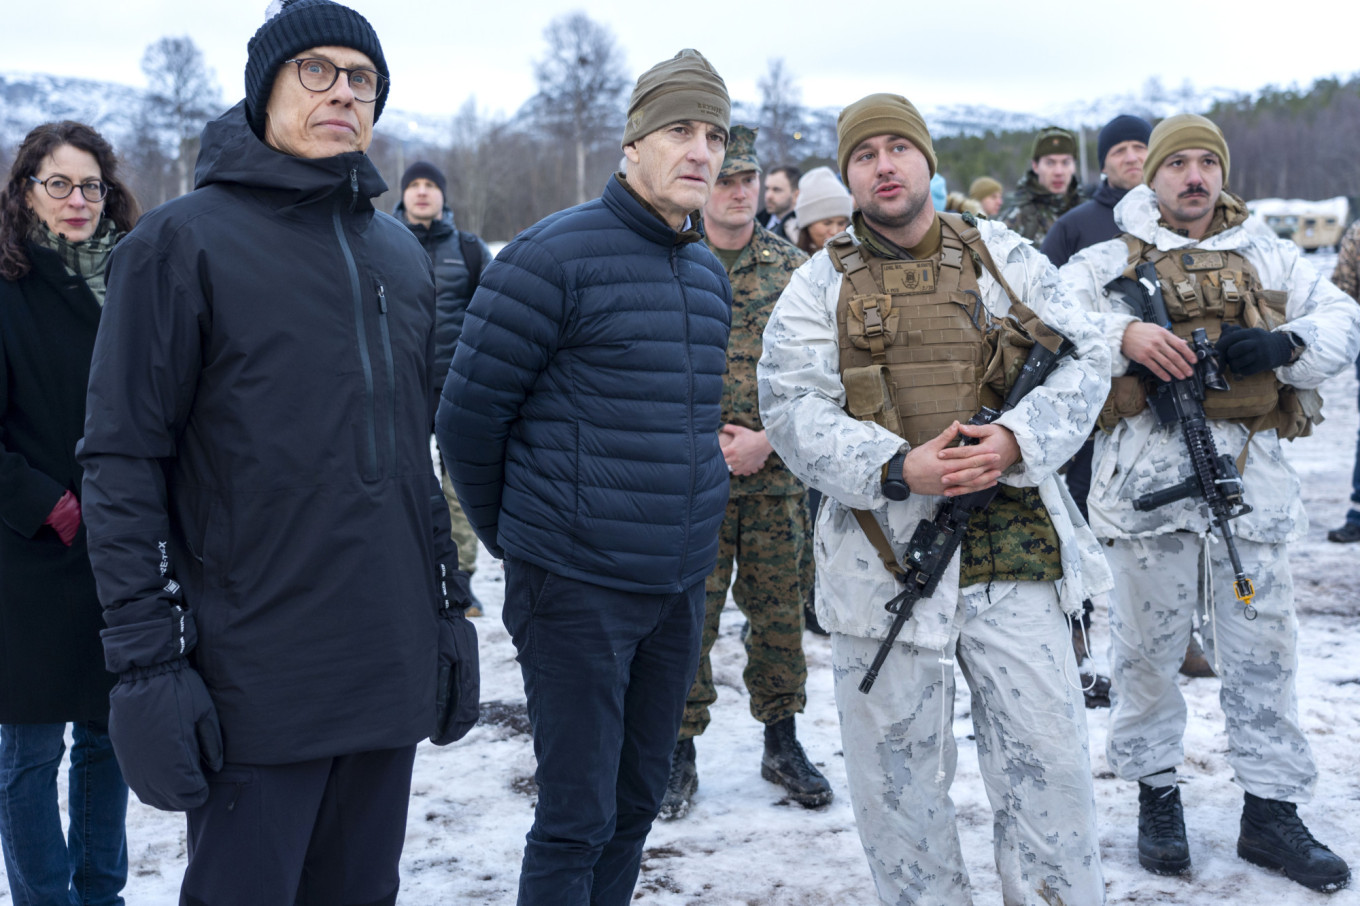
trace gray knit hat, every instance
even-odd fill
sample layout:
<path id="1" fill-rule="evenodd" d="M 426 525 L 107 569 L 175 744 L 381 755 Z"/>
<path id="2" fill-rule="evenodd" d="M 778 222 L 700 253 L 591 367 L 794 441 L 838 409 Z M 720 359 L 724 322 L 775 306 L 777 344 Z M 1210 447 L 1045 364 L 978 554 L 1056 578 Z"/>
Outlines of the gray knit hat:
<path id="1" fill-rule="evenodd" d="M 376 32 L 364 17 L 352 9 L 330 0 L 276 0 L 270 7 L 267 20 L 248 42 L 248 57 L 245 72 L 246 112 L 249 125 L 256 136 L 263 139 L 267 105 L 279 66 L 296 54 L 313 47 L 332 46 L 351 48 L 368 56 L 381 76 L 390 84 L 389 70 Z M 376 123 L 384 107 L 388 92 L 384 90 L 374 102 L 374 119 Z"/>
<path id="2" fill-rule="evenodd" d="M 687 48 L 680 51 L 671 59 L 656 65 L 640 76 L 629 101 L 627 119 L 621 146 L 626 146 L 654 131 L 675 122 L 695 120 L 717 125 L 725 131 L 729 129 L 731 105 L 725 82 L 703 55 L 696 50 Z"/>

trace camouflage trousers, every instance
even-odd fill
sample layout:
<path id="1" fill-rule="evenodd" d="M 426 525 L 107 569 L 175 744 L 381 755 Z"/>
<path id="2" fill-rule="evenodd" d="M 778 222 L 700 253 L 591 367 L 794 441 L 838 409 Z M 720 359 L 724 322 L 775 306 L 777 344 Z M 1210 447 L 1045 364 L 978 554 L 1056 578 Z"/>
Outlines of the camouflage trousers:
<path id="1" fill-rule="evenodd" d="M 1095 906 L 1104 900 L 1084 702 L 1066 620 L 1052 583 L 1020 582 L 993 585 L 974 585 L 961 593 L 949 655 L 898 642 L 888 658 L 868 695 L 857 689 L 880 644 L 878 640 L 832 633 L 832 660 L 847 778 L 859 835 L 873 875 L 879 900 L 884 905 L 964 906 L 973 902 L 949 791 L 955 774 L 957 753 L 953 727 L 956 660 L 971 691 L 971 711 L 982 778 L 993 815 L 994 854 L 1006 906 Z"/>
<path id="2" fill-rule="evenodd" d="M 458 500 L 450 479 L 441 464 L 440 470 L 442 490 L 447 503 L 452 527 L 451 536 L 457 545 L 459 568 L 470 575 L 475 572 L 477 553 L 477 538 Z"/>
<path id="3" fill-rule="evenodd" d="M 717 567 L 706 581 L 706 607 L 699 667 L 687 701 L 679 737 L 682 741 L 702 734 L 710 721 L 709 707 L 717 700 L 709 654 L 718 635 L 720 619 L 730 586 L 733 599 L 750 625 L 744 641 L 747 661 L 742 677 L 750 696 L 750 711 L 757 721 L 769 725 L 804 710 L 807 669 L 802 644 L 804 625 L 803 605 L 811 578 L 804 573 L 809 565 L 803 552 L 810 544 L 806 493 L 789 495 L 743 495 L 730 497 L 720 531 Z"/>
<path id="4" fill-rule="evenodd" d="M 1224 545 L 1216 539 L 1208 541 L 1209 574 L 1205 572 L 1206 541 L 1193 533 L 1178 532 L 1146 538 L 1114 540 L 1104 551 L 1118 582 L 1110 604 L 1112 701 L 1106 756 L 1114 773 L 1128 781 L 1173 768 L 1182 763 L 1187 710 L 1177 679 L 1196 608 L 1200 610 L 1205 653 L 1221 678 L 1220 702 L 1224 712 L 1229 746 L 1227 758 L 1242 789 L 1262 798 L 1307 802 L 1318 775 L 1308 742 L 1298 723 L 1296 682 L 1298 629 L 1286 545 L 1235 540 L 1246 572 L 1255 584 L 1257 619 L 1248 621 L 1234 595 L 1231 565 Z"/>

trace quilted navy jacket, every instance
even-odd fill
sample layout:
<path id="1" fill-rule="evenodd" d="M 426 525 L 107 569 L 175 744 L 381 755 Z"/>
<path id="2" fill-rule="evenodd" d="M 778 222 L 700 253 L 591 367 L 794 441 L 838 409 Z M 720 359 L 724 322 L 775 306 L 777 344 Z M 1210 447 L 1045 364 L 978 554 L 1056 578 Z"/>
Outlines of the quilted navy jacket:
<path id="1" fill-rule="evenodd" d="M 476 533 L 494 554 L 528 560 L 557 575 L 640 593 L 675 593 L 705 578 L 714 566 L 730 479 L 717 442 L 732 297 L 724 270 L 693 229 L 677 233 L 638 200 L 616 175 L 597 200 L 552 215 L 519 235 L 490 265 L 471 303 L 438 409 L 435 432 L 458 495 Z"/>

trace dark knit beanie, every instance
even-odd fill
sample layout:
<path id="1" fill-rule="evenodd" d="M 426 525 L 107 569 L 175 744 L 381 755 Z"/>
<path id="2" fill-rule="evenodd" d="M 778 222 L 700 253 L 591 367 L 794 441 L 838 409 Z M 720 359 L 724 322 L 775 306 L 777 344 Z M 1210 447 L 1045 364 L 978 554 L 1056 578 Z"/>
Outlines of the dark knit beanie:
<path id="1" fill-rule="evenodd" d="M 1177 152 L 1192 149 L 1201 149 L 1216 152 L 1220 158 L 1225 188 L 1228 181 L 1230 160 L 1225 138 L 1218 126 L 1205 117 L 1195 114 L 1179 114 L 1163 120 L 1153 129 L 1148 142 L 1149 149 L 1144 168 L 1143 182 L 1150 186 L 1157 170 L 1168 157 Z"/>
<path id="2" fill-rule="evenodd" d="M 1075 136 L 1071 132 L 1056 126 L 1048 126 L 1043 129 L 1036 138 L 1032 150 L 1031 160 L 1036 161 L 1042 157 L 1055 154 L 1076 156 L 1077 148 Z"/>
<path id="3" fill-rule="evenodd" d="M 1098 154 L 1099 168 L 1103 170 L 1107 154 L 1114 146 L 1126 141 L 1133 141 L 1148 145 L 1152 128 L 1146 120 L 1132 115 L 1119 115 L 1106 124 L 1101 130 L 1098 137 Z"/>
<path id="4" fill-rule="evenodd" d="M 626 146 L 671 123 L 693 120 L 709 123 L 721 127 L 725 132 L 729 129 L 731 104 L 725 82 L 703 55 L 695 49 L 680 50 L 672 59 L 657 64 L 639 77 L 629 101 L 626 124 L 621 146 Z"/>
<path id="5" fill-rule="evenodd" d="M 848 164 L 851 153 L 863 140 L 880 135 L 896 135 L 910 140 L 926 157 L 932 178 L 937 172 L 937 161 L 930 135 L 923 118 L 911 102 L 903 96 L 876 92 L 845 107 L 837 118 L 837 159 L 842 179 L 848 184 Z"/>
<path id="6" fill-rule="evenodd" d="M 411 164 L 402 175 L 400 181 L 400 190 L 403 194 L 412 181 L 421 178 L 429 180 L 437 185 L 442 194 L 447 196 L 446 177 L 440 169 L 428 161 L 418 161 Z"/>
<path id="7" fill-rule="evenodd" d="M 298 53 L 314 47 L 325 46 L 347 47 L 367 55 L 390 88 L 389 72 L 378 37 L 369 22 L 353 9 L 328 0 L 277 0 L 270 8 L 271 15 L 248 42 L 248 57 L 245 71 L 246 109 L 248 122 L 255 135 L 263 139 L 267 104 L 280 66 Z M 374 123 L 379 119 L 389 91 L 385 90 L 374 102 Z"/>

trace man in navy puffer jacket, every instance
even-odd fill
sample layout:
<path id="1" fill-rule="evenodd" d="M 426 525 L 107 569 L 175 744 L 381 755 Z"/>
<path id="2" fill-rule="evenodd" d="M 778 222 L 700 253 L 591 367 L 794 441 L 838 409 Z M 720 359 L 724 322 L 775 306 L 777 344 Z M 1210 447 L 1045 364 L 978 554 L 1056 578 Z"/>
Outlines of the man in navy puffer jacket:
<path id="1" fill-rule="evenodd" d="M 729 479 L 717 438 L 732 294 L 722 266 L 700 240 L 698 219 L 723 160 L 731 105 L 724 83 L 701 54 L 688 50 L 642 74 L 632 95 L 623 143 L 629 171 L 611 178 L 601 198 L 551 216 L 519 235 L 489 266 L 468 311 L 438 412 L 435 430 L 456 491 L 480 540 L 507 565 L 503 618 L 518 651 L 534 735 L 539 798 L 522 865 L 519 904 L 627 904 L 632 896 L 644 841 L 659 808 L 689 686 L 696 670 L 704 606 L 704 579 L 714 568 Z"/>

